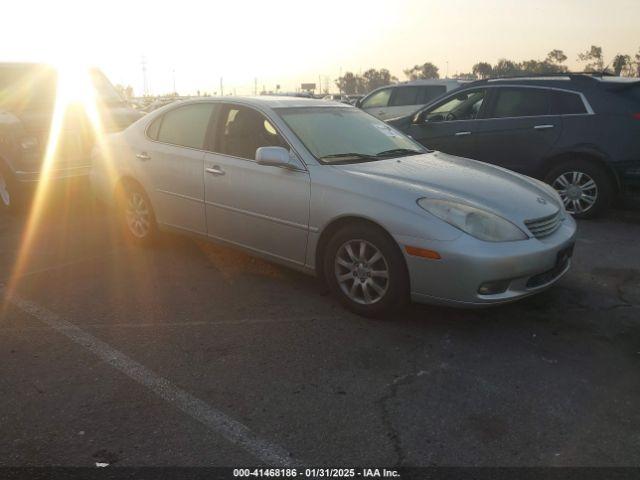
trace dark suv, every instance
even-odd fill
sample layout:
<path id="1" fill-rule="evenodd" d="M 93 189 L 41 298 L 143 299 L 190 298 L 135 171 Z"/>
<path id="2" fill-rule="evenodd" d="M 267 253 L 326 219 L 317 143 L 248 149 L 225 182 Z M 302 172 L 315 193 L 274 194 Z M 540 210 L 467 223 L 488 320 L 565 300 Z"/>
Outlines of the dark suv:
<path id="1" fill-rule="evenodd" d="M 49 139 L 49 135 L 58 89 L 58 74 L 56 69 L 48 65 L 21 63 L 0 63 L 0 210 L 10 210 L 25 204 L 29 198 L 30 192 L 40 178 L 43 160 Z M 90 166 L 90 154 L 94 141 L 95 131 L 84 106 L 70 103 L 66 108 L 60 127 L 60 136 L 48 175 L 51 180 L 61 180 L 87 177 Z M 93 69 L 88 73 L 95 93 L 96 104 L 102 130 L 106 132 L 121 130 L 143 115 L 126 104 L 105 76 L 99 70 Z"/>
<path id="2" fill-rule="evenodd" d="M 640 83 L 637 79 L 579 74 L 568 74 L 561 76 L 501 78 L 478 81 L 468 84 L 433 102 L 415 114 L 387 121 L 429 148 L 494 164 L 544 180 L 556 188 L 563 200 L 568 211 L 580 218 L 589 218 L 603 211 L 617 194 L 635 196 L 640 193 Z"/>

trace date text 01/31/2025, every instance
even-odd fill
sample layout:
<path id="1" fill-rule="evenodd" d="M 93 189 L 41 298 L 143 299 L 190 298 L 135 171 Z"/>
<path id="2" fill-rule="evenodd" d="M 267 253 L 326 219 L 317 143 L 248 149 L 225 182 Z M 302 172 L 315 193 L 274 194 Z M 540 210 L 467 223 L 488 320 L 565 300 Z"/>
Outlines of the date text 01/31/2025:
<path id="1" fill-rule="evenodd" d="M 291 478 L 299 477 L 304 478 L 354 478 L 358 477 L 369 478 L 388 478 L 401 477 L 397 470 L 382 468 L 364 468 L 360 469 L 350 468 L 308 468 L 304 469 L 290 468 L 258 468 L 254 469 L 244 468 L 238 468 L 233 470 L 233 476 L 238 478 L 245 477 Z"/>

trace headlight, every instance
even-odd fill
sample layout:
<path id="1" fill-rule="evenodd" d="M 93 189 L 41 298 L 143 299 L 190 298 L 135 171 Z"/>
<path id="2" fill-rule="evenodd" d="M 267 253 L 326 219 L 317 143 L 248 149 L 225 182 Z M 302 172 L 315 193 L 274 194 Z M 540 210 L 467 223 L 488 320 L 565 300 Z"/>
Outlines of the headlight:
<path id="1" fill-rule="evenodd" d="M 486 241 L 497 242 L 524 240 L 528 238 L 522 230 L 507 220 L 492 213 L 467 205 L 451 201 L 422 198 L 417 203 L 421 208 L 453 226 L 478 239 Z"/>

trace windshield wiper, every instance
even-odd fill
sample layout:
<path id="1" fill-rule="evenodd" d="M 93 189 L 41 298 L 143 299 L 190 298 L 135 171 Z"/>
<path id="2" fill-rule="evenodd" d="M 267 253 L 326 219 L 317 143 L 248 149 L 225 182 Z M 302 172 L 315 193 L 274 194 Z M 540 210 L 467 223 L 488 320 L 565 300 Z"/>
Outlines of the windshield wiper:
<path id="1" fill-rule="evenodd" d="M 418 150 L 403 148 L 395 148 L 397 149 L 392 149 L 380 152 L 374 156 L 379 158 L 382 157 L 397 156 L 412 155 L 416 155 L 426 153 Z"/>
<path id="2" fill-rule="evenodd" d="M 327 155 L 320 158 L 322 160 L 328 160 L 345 161 L 346 159 L 367 160 L 376 160 L 380 158 L 378 156 L 372 155 L 355 152 L 351 152 L 347 153 L 340 153 Z"/>

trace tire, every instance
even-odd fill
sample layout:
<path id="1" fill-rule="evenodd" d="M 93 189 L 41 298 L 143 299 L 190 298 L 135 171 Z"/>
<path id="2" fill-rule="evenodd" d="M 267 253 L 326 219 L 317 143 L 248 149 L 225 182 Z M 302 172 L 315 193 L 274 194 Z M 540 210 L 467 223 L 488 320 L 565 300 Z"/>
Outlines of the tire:
<path id="1" fill-rule="evenodd" d="M 576 218 L 585 219 L 593 218 L 605 212 L 609 206 L 614 196 L 614 186 L 608 173 L 603 167 L 588 160 L 575 159 L 563 162 L 551 168 L 543 180 L 556 189 L 565 203 L 565 208 Z"/>
<path id="2" fill-rule="evenodd" d="M 368 317 L 378 317 L 404 306 L 409 298 L 409 281 L 405 262 L 401 252 L 394 240 L 382 230 L 374 226 L 362 223 L 345 226 L 336 232 L 329 241 L 325 250 L 323 264 L 326 280 L 332 292 L 346 308 L 357 314 Z"/>
<path id="3" fill-rule="evenodd" d="M 0 211 L 4 213 L 14 214 L 21 211 L 27 204 L 27 195 L 24 187 L 21 187 L 19 183 L 15 180 L 9 169 L 0 160 Z"/>
<path id="4" fill-rule="evenodd" d="M 120 188 L 118 195 L 118 203 L 117 203 L 119 222 L 126 238 L 129 242 L 136 245 L 145 246 L 153 244 L 158 235 L 158 229 L 154 211 L 148 196 L 144 191 L 142 187 L 134 183 L 125 183 Z"/>

